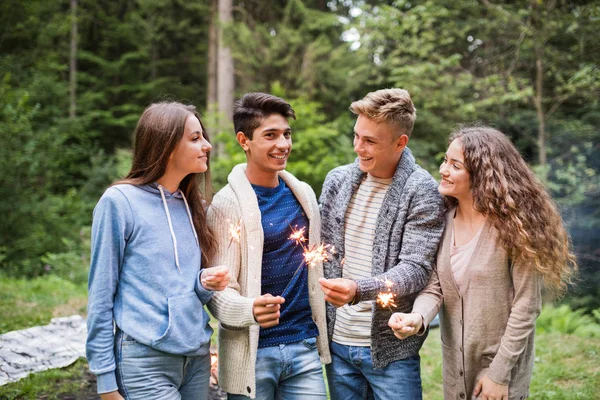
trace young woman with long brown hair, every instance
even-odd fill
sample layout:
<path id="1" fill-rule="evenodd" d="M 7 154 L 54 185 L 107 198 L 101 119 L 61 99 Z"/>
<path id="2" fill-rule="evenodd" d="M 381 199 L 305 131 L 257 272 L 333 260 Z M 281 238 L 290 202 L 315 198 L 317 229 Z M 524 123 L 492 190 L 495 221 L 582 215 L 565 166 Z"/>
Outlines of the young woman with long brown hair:
<path id="1" fill-rule="evenodd" d="M 570 249 L 570 240 L 556 206 L 545 189 L 508 138 L 497 130 L 483 126 L 459 127 L 450 137 L 450 144 L 440 168 L 441 181 L 438 188 L 449 206 L 444 236 L 438 252 L 437 265 L 428 285 L 419 295 L 410 314 L 394 313 L 388 323 L 399 339 L 422 333 L 440 310 L 441 337 L 443 348 L 444 399 L 480 398 L 485 399 L 523 399 L 528 396 L 533 367 L 535 322 L 541 309 L 543 284 L 560 291 L 565 288 L 576 266 L 575 258 Z"/>
<path id="2" fill-rule="evenodd" d="M 210 335 L 209 317 L 202 307 L 211 299 L 213 291 L 225 289 L 229 279 L 228 267 L 201 268 L 214 251 L 215 239 L 207 225 L 205 207 L 208 200 L 203 198 L 199 186 L 203 182 L 205 195 L 210 196 L 209 155 L 211 147 L 205 130 L 194 107 L 172 102 L 151 104 L 143 113 L 136 127 L 132 168 L 127 177 L 108 188 L 94 210 L 92 233 L 92 252 L 89 283 L 87 355 L 91 371 L 97 376 L 98 392 L 102 399 L 207 399 L 210 371 Z"/>

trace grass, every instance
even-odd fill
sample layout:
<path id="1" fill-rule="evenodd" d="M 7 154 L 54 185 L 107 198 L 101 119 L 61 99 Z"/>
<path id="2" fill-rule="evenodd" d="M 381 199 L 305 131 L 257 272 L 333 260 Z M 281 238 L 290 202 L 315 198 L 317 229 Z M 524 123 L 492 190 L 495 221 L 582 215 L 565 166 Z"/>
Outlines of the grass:
<path id="1" fill-rule="evenodd" d="M 85 315 L 87 300 L 87 292 L 86 285 L 77 285 L 71 282 L 52 275 L 31 280 L 9 278 L 0 275 L 0 334 L 15 330 L 23 329 L 35 326 L 48 324 L 53 317 L 66 316 L 76 314 Z"/>
<path id="2" fill-rule="evenodd" d="M 596 399 L 600 389 L 600 339 L 573 334 L 568 334 L 541 328 L 536 337 L 536 361 L 531 388 L 531 399 L 551 400 Z M 86 303 L 86 288 L 56 277 L 44 277 L 28 281 L 0 277 L 0 333 L 48 323 L 52 317 L 70 315 L 75 313 L 84 314 Z M 17 382 L 0 387 L 0 399 L 15 400 L 41 399 L 46 400 L 84 400 L 99 399 L 95 394 L 95 379 L 88 371 L 87 361 L 81 359 L 67 368 L 50 370 L 35 374 Z M 438 330 L 432 330 L 421 352 L 421 366 L 425 400 L 442 400 L 441 344 Z M 545 308 L 539 322 L 544 325 L 544 313 L 556 313 L 555 309 Z M 217 330 L 214 321 L 210 324 Z"/>

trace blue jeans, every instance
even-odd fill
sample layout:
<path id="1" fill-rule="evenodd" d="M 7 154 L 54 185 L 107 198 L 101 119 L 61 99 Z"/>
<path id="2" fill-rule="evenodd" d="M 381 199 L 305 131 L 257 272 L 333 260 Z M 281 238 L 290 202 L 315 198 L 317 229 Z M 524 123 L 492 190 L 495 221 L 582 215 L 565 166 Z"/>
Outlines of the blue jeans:
<path id="1" fill-rule="evenodd" d="M 309 338 L 298 342 L 267 347 L 258 349 L 256 364 L 256 400 L 293 400 L 316 399 L 323 400 L 327 399 L 321 363 L 318 355 L 316 338 Z M 228 400 L 235 400 L 249 399 L 249 396 L 228 394 Z"/>
<path id="2" fill-rule="evenodd" d="M 354 346 L 347 346 L 332 342 L 330 346 L 332 358 L 332 363 L 326 366 L 329 390 L 331 400 L 365 400 L 369 399 L 386 400 L 392 399 L 405 400 L 422 400 L 422 393 L 420 370 L 420 359 L 419 355 L 405 359 L 392 362 L 383 368 L 374 369 L 372 362 L 370 347 Z"/>
<path id="3" fill-rule="evenodd" d="M 117 364 L 116 375 L 120 394 L 127 400 L 148 399 L 175 400 L 207 400 L 208 394 L 210 371 L 210 354 L 198 356 L 184 356 L 165 353 L 147 346 L 136 341 L 118 329 L 115 338 L 115 352 Z"/>

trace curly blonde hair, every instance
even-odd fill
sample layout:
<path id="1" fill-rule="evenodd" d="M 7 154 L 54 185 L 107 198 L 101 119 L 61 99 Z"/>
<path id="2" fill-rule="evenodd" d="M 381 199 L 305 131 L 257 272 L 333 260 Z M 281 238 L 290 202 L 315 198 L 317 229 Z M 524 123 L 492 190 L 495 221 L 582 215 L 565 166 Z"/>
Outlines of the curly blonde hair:
<path id="1" fill-rule="evenodd" d="M 481 125 L 474 126 L 460 126 L 450 135 L 449 143 L 458 139 L 462 147 L 466 168 L 470 174 L 470 185 L 473 196 L 475 210 L 487 216 L 496 228 L 503 246 L 513 260 L 530 264 L 544 277 L 545 284 L 559 293 L 563 293 L 577 268 L 576 258 L 571 249 L 570 239 L 556 205 L 543 185 L 534 174 L 510 140 L 501 131 Z M 456 199 L 449 197 L 445 200 L 456 206 Z"/>

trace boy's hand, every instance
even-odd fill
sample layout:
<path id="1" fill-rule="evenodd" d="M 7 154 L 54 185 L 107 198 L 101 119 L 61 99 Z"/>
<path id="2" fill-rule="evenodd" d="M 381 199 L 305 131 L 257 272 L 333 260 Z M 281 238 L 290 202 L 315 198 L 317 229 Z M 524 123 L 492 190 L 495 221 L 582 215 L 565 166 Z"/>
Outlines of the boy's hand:
<path id="1" fill-rule="evenodd" d="M 352 302 L 356 296 L 357 286 L 356 282 L 350 279 L 342 278 L 329 279 L 321 278 L 319 280 L 322 290 L 325 294 L 325 300 L 335 306 L 336 308 Z"/>
<path id="2" fill-rule="evenodd" d="M 284 303 L 285 299 L 279 295 L 275 297 L 270 294 L 265 294 L 255 299 L 253 305 L 253 313 L 255 320 L 259 323 L 262 328 L 269 328 L 279 324 L 280 310 L 280 305 Z"/>

